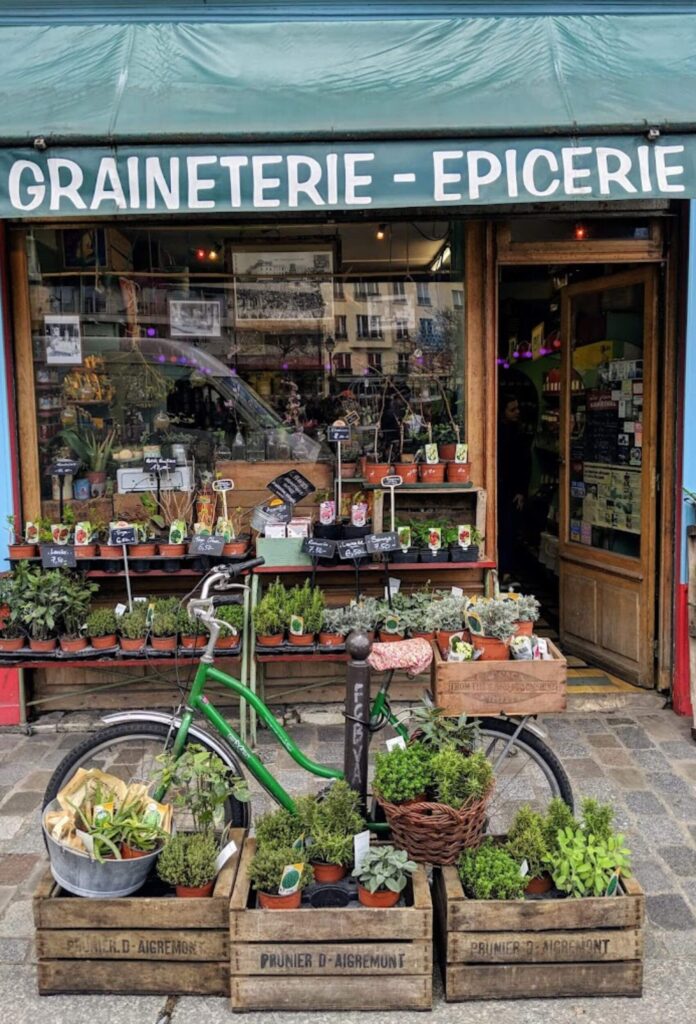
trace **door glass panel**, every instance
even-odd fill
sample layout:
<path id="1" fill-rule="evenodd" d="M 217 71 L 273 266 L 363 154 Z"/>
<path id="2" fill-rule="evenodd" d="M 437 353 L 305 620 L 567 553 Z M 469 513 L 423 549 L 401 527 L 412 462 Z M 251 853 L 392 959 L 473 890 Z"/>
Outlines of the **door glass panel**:
<path id="1" fill-rule="evenodd" d="M 638 558 L 640 554 L 641 491 L 643 444 L 643 408 L 644 284 L 638 283 L 579 294 L 571 298 L 571 378 L 568 384 L 570 409 L 569 490 L 567 538 L 571 542 Z"/>

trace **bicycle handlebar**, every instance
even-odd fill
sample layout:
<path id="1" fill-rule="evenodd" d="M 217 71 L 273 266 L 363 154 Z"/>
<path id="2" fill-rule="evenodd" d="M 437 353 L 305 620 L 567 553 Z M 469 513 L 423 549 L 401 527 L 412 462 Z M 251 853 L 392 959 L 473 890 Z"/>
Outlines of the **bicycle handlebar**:
<path id="1" fill-rule="evenodd" d="M 228 575 L 236 577 L 247 571 L 252 570 L 265 564 L 265 558 L 261 557 L 257 557 L 246 561 L 233 564 L 228 563 L 216 568 L 223 571 Z"/>

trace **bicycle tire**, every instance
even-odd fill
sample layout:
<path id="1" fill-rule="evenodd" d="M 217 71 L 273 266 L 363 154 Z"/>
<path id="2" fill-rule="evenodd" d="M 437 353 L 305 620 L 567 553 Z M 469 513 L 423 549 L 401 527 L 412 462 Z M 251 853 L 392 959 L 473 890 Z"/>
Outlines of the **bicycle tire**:
<path id="1" fill-rule="evenodd" d="M 163 751 L 168 737 L 175 735 L 166 724 L 154 722 L 133 722 L 115 725 L 98 731 L 88 737 L 69 751 L 57 767 L 48 783 L 43 800 L 43 807 L 56 798 L 59 792 L 72 776 L 73 770 L 79 768 L 90 753 L 95 753 L 108 744 L 123 739 L 137 740 L 137 738 L 160 741 Z M 248 828 L 250 821 L 250 804 L 239 801 L 231 795 L 223 804 L 225 824 L 240 828 Z M 202 738 L 196 737 L 190 741 L 210 749 Z M 235 771 L 242 774 L 237 765 Z"/>
<path id="2" fill-rule="evenodd" d="M 570 780 L 559 759 L 547 744 L 531 730 L 524 727 L 519 731 L 514 744 L 532 751 L 536 754 L 538 762 L 546 765 L 549 775 L 555 779 L 557 793 L 574 812 L 574 800 Z M 519 723 L 501 718 L 484 718 L 479 719 L 479 727 L 482 735 L 505 737 L 513 736 L 517 730 Z"/>

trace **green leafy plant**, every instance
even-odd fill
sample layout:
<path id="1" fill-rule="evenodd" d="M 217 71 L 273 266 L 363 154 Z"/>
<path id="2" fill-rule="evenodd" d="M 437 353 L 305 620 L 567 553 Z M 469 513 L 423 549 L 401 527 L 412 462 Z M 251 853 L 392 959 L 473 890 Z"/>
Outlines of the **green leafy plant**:
<path id="1" fill-rule="evenodd" d="M 176 636 L 179 629 L 180 617 L 179 613 L 180 607 L 178 599 L 174 598 L 154 600 L 151 630 L 154 637 L 167 637 Z"/>
<path id="2" fill-rule="evenodd" d="M 102 440 L 98 440 L 96 433 L 92 430 L 86 430 L 82 433 L 71 429 L 64 429 L 60 434 L 61 438 L 89 470 L 95 472 L 103 472 L 106 468 L 112 452 L 115 440 L 115 431 L 109 431 Z"/>
<path id="3" fill-rule="evenodd" d="M 221 628 L 221 635 L 225 636 L 242 633 L 244 625 L 244 607 L 240 604 L 234 604 L 232 605 L 224 605 L 215 609 L 215 617 L 231 628 Z"/>
<path id="4" fill-rule="evenodd" d="M 348 866 L 353 860 L 353 836 L 315 828 L 312 832 L 311 841 L 308 847 L 308 854 L 311 861 L 337 865 Z"/>
<path id="5" fill-rule="evenodd" d="M 581 807 L 582 827 L 585 834 L 594 836 L 598 841 L 607 842 L 612 834 L 612 825 L 614 818 L 614 810 L 609 804 L 601 804 L 593 798 L 586 798 L 582 803 Z"/>
<path id="6" fill-rule="evenodd" d="M 445 592 L 436 592 L 432 607 L 437 628 L 448 631 L 459 631 L 463 628 L 464 605 L 464 598 Z"/>
<path id="7" fill-rule="evenodd" d="M 432 782 L 431 751 L 415 742 L 406 747 L 394 747 L 391 751 L 378 753 L 375 760 L 374 790 L 388 803 L 398 803 L 424 796 Z"/>
<path id="8" fill-rule="evenodd" d="M 159 768 L 155 777 L 156 788 L 166 792 L 168 801 L 176 808 L 188 810 L 192 817 L 196 831 L 210 831 L 215 828 L 225 803 L 230 796 L 245 802 L 250 798 L 247 784 L 241 777 L 233 776 L 229 769 L 219 757 L 199 744 L 190 744 L 178 758 L 170 751 L 166 751 L 157 757 Z"/>
<path id="9" fill-rule="evenodd" d="M 158 825 L 154 823 L 142 820 L 138 815 L 133 813 L 119 822 L 122 841 L 132 849 L 144 852 L 152 852 L 170 835 Z"/>
<path id="10" fill-rule="evenodd" d="M 289 591 L 285 604 L 286 617 L 285 624 L 289 628 L 293 616 L 297 616 L 303 619 L 305 635 L 318 633 L 322 625 L 325 601 L 323 593 L 320 588 L 312 587 L 308 578 L 302 586 L 295 586 Z"/>
<path id="11" fill-rule="evenodd" d="M 503 641 L 507 641 L 514 635 L 516 628 L 517 614 L 512 602 L 502 599 L 475 599 L 469 608 L 467 614 L 475 614 L 478 618 L 483 629 L 483 636 L 493 638 Z"/>
<path id="12" fill-rule="evenodd" d="M 99 589 L 98 585 L 88 581 L 78 573 L 65 573 L 62 577 L 62 583 L 58 609 L 61 621 L 60 630 L 62 635 L 69 638 L 79 637 L 84 628 L 92 596 Z"/>
<path id="13" fill-rule="evenodd" d="M 493 767 L 481 750 L 467 756 L 462 753 L 453 745 L 444 747 L 432 756 L 431 765 L 434 787 L 438 801 L 458 809 L 470 801 L 481 799 L 491 786 L 493 779 Z"/>
<path id="14" fill-rule="evenodd" d="M 304 888 L 312 881 L 313 873 L 310 865 L 304 862 L 304 853 L 289 846 L 259 845 L 250 863 L 248 871 L 249 879 L 255 891 L 271 894 L 277 894 L 285 867 L 292 864 L 303 863 L 300 882 L 300 888 Z"/>
<path id="15" fill-rule="evenodd" d="M 345 637 L 351 628 L 347 625 L 346 614 L 346 609 L 342 608 L 324 608 L 322 622 L 321 631 L 327 633 L 338 634 Z"/>
<path id="16" fill-rule="evenodd" d="M 559 832 L 557 838 L 557 849 L 547 856 L 546 861 L 556 888 L 576 898 L 604 895 L 615 872 L 630 878 L 630 851 L 624 845 L 624 836 L 611 834 L 606 840 L 597 839 L 593 834 L 586 834 L 582 827 L 568 827 Z"/>
<path id="17" fill-rule="evenodd" d="M 294 843 L 308 835 L 309 826 L 304 815 L 293 814 L 284 808 L 279 809 L 264 815 L 256 822 L 255 832 L 258 847 L 292 847 Z"/>
<path id="18" fill-rule="evenodd" d="M 367 597 L 362 597 L 359 601 L 351 603 L 345 610 L 345 619 L 346 635 L 353 631 L 373 632 L 376 628 L 379 618 L 378 602 L 375 598 Z"/>
<path id="19" fill-rule="evenodd" d="M 199 887 L 207 884 L 216 876 L 216 861 L 219 850 L 215 837 L 208 833 L 196 833 L 188 834 L 182 833 L 170 837 L 164 846 L 157 862 L 157 871 L 160 878 L 168 884 L 174 886 Z"/>
<path id="20" fill-rule="evenodd" d="M 287 606 L 288 600 L 286 588 L 280 582 L 279 578 L 277 578 L 269 587 L 254 609 L 253 616 L 254 627 L 257 635 L 276 635 L 284 631 L 288 618 L 288 610 Z"/>
<path id="21" fill-rule="evenodd" d="M 89 637 L 101 637 L 116 634 L 117 630 L 117 619 L 114 611 L 109 608 L 98 608 L 91 611 L 87 618 L 86 625 L 86 632 Z"/>
<path id="22" fill-rule="evenodd" d="M 539 601 L 532 595 L 522 595 L 513 602 L 513 606 L 516 612 L 516 617 L 519 622 L 535 622 L 539 619 L 541 606 Z"/>
<path id="23" fill-rule="evenodd" d="M 541 877 L 547 871 L 546 860 L 550 852 L 545 837 L 545 821 L 544 816 L 534 811 L 529 805 L 525 805 L 517 813 L 508 831 L 506 846 L 507 850 L 520 866 L 526 860 L 528 868 L 528 879 Z"/>
<path id="24" fill-rule="evenodd" d="M 133 609 L 122 614 L 118 621 L 118 626 L 119 632 L 124 638 L 136 640 L 145 638 L 147 631 L 147 602 L 139 602 L 133 605 Z"/>
<path id="25" fill-rule="evenodd" d="M 63 625 L 62 614 L 64 603 L 66 575 L 59 569 L 46 571 L 34 566 L 27 566 L 24 572 L 17 576 L 17 589 L 14 600 L 19 622 L 24 626 L 33 640 L 46 640 L 57 635 Z"/>
<path id="26" fill-rule="evenodd" d="M 417 864 L 409 859 L 407 853 L 387 844 L 386 846 L 372 846 L 366 853 L 359 867 L 354 868 L 352 873 L 358 880 L 361 885 L 371 893 L 383 890 L 400 893 L 405 889 L 409 878 L 417 869 Z"/>
<path id="27" fill-rule="evenodd" d="M 476 719 L 469 720 L 466 715 L 461 715 L 457 718 L 448 717 L 442 709 L 424 701 L 412 711 L 410 721 L 413 730 L 412 738 L 435 751 L 453 745 L 462 752 L 468 753 L 476 746 L 479 734 L 478 723 Z"/>
<path id="28" fill-rule="evenodd" d="M 569 806 L 559 797 L 555 797 L 549 802 L 544 823 L 544 839 L 550 853 L 558 849 L 558 833 L 567 828 L 575 827 L 575 820 Z"/>
<path id="29" fill-rule="evenodd" d="M 520 865 L 503 846 L 497 844 L 490 838 L 485 840 L 477 849 L 465 849 L 461 855 L 458 864 L 458 870 L 466 895 L 470 898 L 481 900 L 495 899 L 504 900 L 522 898 L 527 881 L 520 875 Z"/>

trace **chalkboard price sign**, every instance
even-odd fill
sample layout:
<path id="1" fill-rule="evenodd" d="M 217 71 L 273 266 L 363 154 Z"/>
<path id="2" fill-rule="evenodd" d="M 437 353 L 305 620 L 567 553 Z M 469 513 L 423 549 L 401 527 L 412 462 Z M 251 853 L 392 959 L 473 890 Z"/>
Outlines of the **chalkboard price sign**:
<path id="1" fill-rule="evenodd" d="M 195 536 L 191 541 L 189 545 L 189 554 L 194 555 L 200 555 L 217 556 L 221 555 L 225 544 L 225 538 L 221 536 Z"/>
<path id="2" fill-rule="evenodd" d="M 394 531 L 385 533 L 368 535 L 364 538 L 366 548 L 368 553 L 386 553 L 400 549 L 398 533 Z"/>
<path id="3" fill-rule="evenodd" d="M 143 461 L 143 467 L 146 472 L 151 473 L 158 473 L 158 474 L 171 472 L 177 466 L 176 459 L 167 457 L 155 456 L 146 456 Z"/>
<path id="4" fill-rule="evenodd" d="M 339 556 L 342 560 L 352 560 L 365 557 L 368 553 L 364 537 L 336 542 Z"/>
<path id="5" fill-rule="evenodd" d="M 291 470 L 273 479 L 267 486 L 269 490 L 289 504 L 294 504 L 302 500 L 316 490 L 315 486 L 297 470 Z"/>
<path id="6" fill-rule="evenodd" d="M 137 543 L 137 532 L 134 526 L 128 527 L 111 527 L 109 531 L 109 544 L 115 546 L 120 546 Z"/>
<path id="7" fill-rule="evenodd" d="M 381 486 L 385 488 L 394 488 L 403 485 L 403 478 L 399 475 L 389 475 L 381 478 Z"/>
<path id="8" fill-rule="evenodd" d="M 75 567 L 76 561 L 74 547 L 71 545 L 60 545 L 44 543 L 40 545 L 40 551 L 43 568 L 51 569 L 64 567 L 69 568 Z"/>
<path id="9" fill-rule="evenodd" d="M 49 469 L 49 474 L 58 476 L 73 475 L 78 472 L 81 464 L 79 460 L 64 458 L 58 458 L 52 463 Z"/>
<path id="10" fill-rule="evenodd" d="M 335 554 L 337 542 L 335 540 L 320 538 L 306 538 L 302 545 L 302 549 L 305 553 L 309 554 L 312 559 L 319 558 L 331 558 Z"/>
<path id="11" fill-rule="evenodd" d="M 347 425 L 334 425 L 328 427 L 327 432 L 328 441 L 333 443 L 349 441 L 351 437 L 351 428 Z"/>

